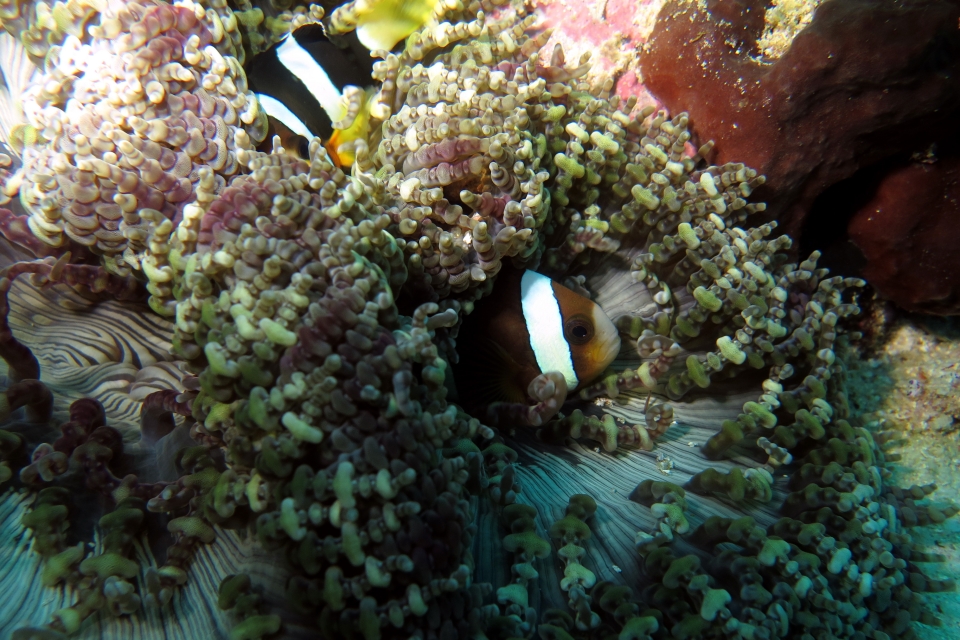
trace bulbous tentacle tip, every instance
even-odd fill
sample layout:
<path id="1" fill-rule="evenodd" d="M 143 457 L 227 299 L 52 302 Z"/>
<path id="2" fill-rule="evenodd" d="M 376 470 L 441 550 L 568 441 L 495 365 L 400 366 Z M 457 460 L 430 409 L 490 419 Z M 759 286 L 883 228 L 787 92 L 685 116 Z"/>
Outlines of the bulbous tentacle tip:
<path id="1" fill-rule="evenodd" d="M 562 373 L 550 370 L 534 378 L 528 386 L 528 396 L 539 401 L 536 405 L 528 411 L 528 420 L 531 426 L 539 426 L 557 414 L 566 399 L 568 391 L 566 380 Z"/>
<path id="2" fill-rule="evenodd" d="M 491 404 L 488 408 L 486 417 L 489 423 L 494 426 L 526 426 L 539 427 L 556 415 L 566 400 L 568 389 L 565 378 L 561 372 L 553 371 L 543 373 L 532 380 L 528 386 L 527 392 L 529 399 L 533 400 L 535 404 L 499 402 Z"/>

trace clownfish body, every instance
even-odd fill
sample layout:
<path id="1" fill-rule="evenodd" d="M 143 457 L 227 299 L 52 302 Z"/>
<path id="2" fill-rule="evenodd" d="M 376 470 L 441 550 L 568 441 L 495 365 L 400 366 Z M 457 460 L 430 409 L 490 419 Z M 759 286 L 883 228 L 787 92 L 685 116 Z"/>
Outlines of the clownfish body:
<path id="1" fill-rule="evenodd" d="M 620 340 L 617 329 L 598 305 L 564 286 L 532 271 L 501 273 L 492 294 L 478 302 L 474 312 L 465 319 L 457 338 L 459 361 L 452 369 L 460 403 L 471 412 L 493 402 L 527 403 L 527 385 L 543 372 L 559 371 L 565 379 L 570 392 L 592 381 L 606 369 L 619 352 Z"/>
<path id="2" fill-rule="evenodd" d="M 333 125 L 344 119 L 347 113 L 344 91 L 347 86 L 366 88 L 370 85 L 373 61 L 369 51 L 392 49 L 433 15 L 438 0 L 375 0 L 367 3 L 358 18 L 356 31 L 336 37 L 343 48 L 329 38 L 321 24 L 310 24 L 299 28 L 268 50 L 253 57 L 246 66 L 248 83 L 268 117 L 269 126 L 266 144 L 270 146 L 273 135 L 278 135 L 284 148 L 291 153 L 307 159 L 309 142 L 314 137 L 320 138 L 336 163 L 344 168 L 353 164 L 354 156 L 348 143 L 367 136 L 369 132 L 369 110 L 373 93 L 368 88 L 361 110 L 347 129 L 335 129 Z"/>
<path id="3" fill-rule="evenodd" d="M 332 125 L 347 115 L 342 92 L 348 85 L 364 87 L 370 83 L 371 62 L 341 49 L 327 38 L 320 24 L 312 24 L 300 28 L 266 51 L 254 57 L 249 63 L 246 71 L 249 85 L 269 119 L 270 131 L 267 140 L 278 134 L 285 149 L 304 158 L 308 157 L 308 143 L 314 137 L 319 137 L 331 152 L 336 153 L 334 135 L 338 134 L 340 144 L 345 142 L 343 133 L 335 130 Z M 332 155 L 339 163 L 347 165 L 336 155 Z M 363 112 L 357 120 L 367 115 Z M 367 131 L 356 131 L 362 135 Z"/>

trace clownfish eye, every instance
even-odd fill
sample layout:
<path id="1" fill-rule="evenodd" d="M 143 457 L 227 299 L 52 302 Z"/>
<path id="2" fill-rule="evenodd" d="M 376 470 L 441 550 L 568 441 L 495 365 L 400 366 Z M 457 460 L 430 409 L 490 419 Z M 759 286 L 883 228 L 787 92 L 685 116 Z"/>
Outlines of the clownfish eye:
<path id="1" fill-rule="evenodd" d="M 580 345 L 587 343 L 594 336 L 594 327 L 591 319 L 586 316 L 579 314 L 570 318 L 565 322 L 564 329 L 565 337 L 569 344 Z"/>

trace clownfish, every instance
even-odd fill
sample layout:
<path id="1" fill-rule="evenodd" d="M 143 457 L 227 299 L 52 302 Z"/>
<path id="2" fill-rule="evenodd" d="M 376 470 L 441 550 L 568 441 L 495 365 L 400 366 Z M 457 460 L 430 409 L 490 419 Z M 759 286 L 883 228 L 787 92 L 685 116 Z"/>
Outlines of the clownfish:
<path id="1" fill-rule="evenodd" d="M 330 39 L 321 24 L 310 24 L 299 28 L 266 51 L 254 56 L 245 67 L 248 83 L 268 117 L 269 127 L 265 144 L 270 146 L 273 135 L 279 135 L 284 149 L 307 159 L 309 142 L 314 137 L 320 138 L 334 161 L 341 167 L 349 167 L 355 159 L 349 145 L 340 151 L 342 145 L 367 136 L 369 132 L 369 110 L 374 91 L 370 90 L 373 62 L 370 51 L 390 50 L 433 16 L 438 0 L 372 0 L 358 16 L 355 31 Z M 364 104 L 349 128 L 341 130 L 332 126 L 348 115 L 343 91 L 348 85 L 365 89 Z"/>
<path id="2" fill-rule="evenodd" d="M 543 372 L 558 371 L 564 376 L 569 392 L 590 383 L 606 369 L 619 353 L 620 339 L 616 327 L 596 303 L 547 277 L 530 270 L 518 272 L 504 270 L 500 276 L 491 294 L 477 303 L 473 312 L 465 318 L 457 337 L 459 360 L 452 368 L 458 401 L 470 412 L 495 402 L 527 403 L 527 388 L 532 380 Z"/>

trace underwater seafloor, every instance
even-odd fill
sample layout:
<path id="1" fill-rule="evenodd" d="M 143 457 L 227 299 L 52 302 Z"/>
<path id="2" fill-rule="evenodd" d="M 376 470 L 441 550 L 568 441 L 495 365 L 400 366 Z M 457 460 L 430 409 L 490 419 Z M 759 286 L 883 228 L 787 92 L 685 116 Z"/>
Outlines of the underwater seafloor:
<path id="1" fill-rule="evenodd" d="M 5 423 L 0 434 L 0 479 L 12 486 L 0 503 L 0 638 L 467 638 L 960 638 L 960 526 L 951 505 L 960 490 L 960 330 L 955 320 L 901 311 L 874 296 L 800 217 L 830 181 L 803 163 L 810 179 L 784 196 L 782 168 L 756 143 L 768 184 L 724 153 L 745 147 L 721 115 L 715 151 L 693 120 L 641 111 L 656 94 L 642 82 L 639 51 L 655 54 L 658 2 L 539 2 L 530 21 L 513 20 L 503 3 L 446 3 L 453 28 L 432 32 L 378 72 L 385 138 L 346 175 L 314 144 L 310 164 L 252 150 L 260 122 L 244 99 L 238 51 L 255 50 L 310 12 L 256 14 L 256 3 L 181 2 L 176 13 L 157 11 L 158 2 L 0 3 L 4 25 L 26 21 L 18 33 L 46 74 L 30 94 L 30 127 L 11 130 L 26 170 L 2 176 L 11 201 L 2 215 L 4 280 Z M 530 391 L 532 406 L 509 406 L 482 418 L 494 431 L 455 409 L 440 382 L 457 338 L 453 325 L 500 263 L 538 267 L 586 294 L 619 320 L 624 348 L 609 374 L 550 422 L 561 395 L 549 379 Z M 727 4 L 679 2 L 669 7 L 702 32 L 685 41 L 743 51 Z M 817 2 L 773 2 L 761 49 L 771 65 L 811 21 Z M 445 40 L 464 42 L 466 52 L 427 71 L 415 64 Z M 110 65 L 122 57 L 128 69 L 156 69 L 156 84 L 129 82 Z M 800 239 L 791 247 L 776 239 L 771 217 Z M 557 27 L 551 38 L 530 38 L 540 20 Z M 822 248 L 830 275 L 803 259 Z M 109 102 L 142 115 L 123 119 L 101 106 Z M 455 98 L 474 101 L 474 113 L 446 108 Z M 709 47 L 692 58 L 711 75 Z M 577 61 L 588 50 L 595 60 L 589 74 Z M 825 0 L 828 18 L 844 0 Z M 767 198 L 776 216 L 754 205 Z M 543 431 L 525 424 L 543 415 Z M 549 53 L 561 43 L 567 59 Z"/>
<path id="2" fill-rule="evenodd" d="M 852 367 L 852 401 L 870 412 L 875 419 L 895 421 L 901 439 L 897 451 L 902 458 L 893 465 L 894 475 L 900 483 L 921 485 L 935 483 L 940 496 L 949 499 L 960 494 L 960 430 L 955 422 L 960 412 L 958 363 L 960 359 L 960 324 L 954 319 L 892 312 L 887 305 L 886 314 L 879 307 L 866 318 L 876 332 L 861 348 L 861 356 Z M 938 569 L 938 577 L 956 579 L 960 568 L 960 524 L 955 518 L 917 531 L 915 538 L 930 549 L 945 556 L 946 560 Z M 960 595 L 955 592 L 928 595 L 929 602 L 935 607 L 943 624 L 941 628 L 925 629 L 923 637 L 941 639 L 960 637 Z"/>

